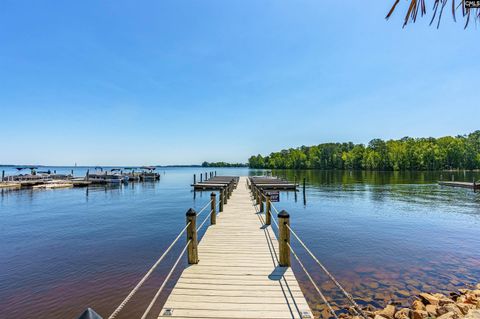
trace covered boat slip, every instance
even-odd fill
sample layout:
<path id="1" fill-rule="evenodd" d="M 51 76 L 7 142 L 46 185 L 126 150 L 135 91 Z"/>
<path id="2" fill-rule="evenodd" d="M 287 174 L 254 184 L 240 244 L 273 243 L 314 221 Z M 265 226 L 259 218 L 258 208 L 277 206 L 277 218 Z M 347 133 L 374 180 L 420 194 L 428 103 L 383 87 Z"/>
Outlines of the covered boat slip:
<path id="1" fill-rule="evenodd" d="M 293 183 L 289 183 L 291 182 L 276 177 L 256 176 L 252 176 L 254 177 L 249 177 L 250 182 L 257 187 L 264 190 L 296 190 L 298 185 L 299 184 Z"/>
<path id="2" fill-rule="evenodd" d="M 184 270 L 157 318 L 218 318 L 256 318 L 314 318 L 293 272 L 290 267 L 280 267 L 279 262 L 278 240 L 270 225 L 264 225 L 263 215 L 258 213 L 253 203 L 247 185 L 247 176 L 237 180 L 238 186 L 232 193 L 223 211 L 218 214 L 215 224 L 209 226 L 198 246 L 198 263 L 190 265 Z"/>
<path id="3" fill-rule="evenodd" d="M 239 178 L 235 176 L 213 176 L 209 179 L 204 181 L 196 182 L 196 177 L 194 177 L 194 183 L 190 186 L 193 186 L 195 190 L 219 190 L 230 186 L 235 188 L 239 180 Z"/>

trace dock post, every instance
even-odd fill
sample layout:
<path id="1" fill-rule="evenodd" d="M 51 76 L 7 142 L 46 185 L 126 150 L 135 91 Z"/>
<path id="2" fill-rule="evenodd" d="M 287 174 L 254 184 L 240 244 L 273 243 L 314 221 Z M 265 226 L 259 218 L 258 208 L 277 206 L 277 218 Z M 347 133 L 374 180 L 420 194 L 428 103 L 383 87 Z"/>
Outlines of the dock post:
<path id="1" fill-rule="evenodd" d="M 203 182 L 203 174 L 200 174 L 200 182 Z"/>
<path id="2" fill-rule="evenodd" d="M 193 177 L 193 183 L 195 186 L 196 182 L 196 174 L 194 174 Z"/>
<path id="3" fill-rule="evenodd" d="M 224 199 L 224 195 L 223 188 L 220 189 L 219 208 L 219 212 L 223 212 Z"/>
<path id="4" fill-rule="evenodd" d="M 270 195 L 266 195 L 266 202 L 265 223 L 267 225 L 271 225 L 271 197 Z"/>
<path id="5" fill-rule="evenodd" d="M 211 194 L 211 225 L 215 225 L 216 223 L 216 195 L 213 191 Z"/>
<path id="6" fill-rule="evenodd" d="M 205 172 L 205 180 L 206 182 L 208 178 L 207 177 L 207 172 Z"/>
<path id="7" fill-rule="evenodd" d="M 290 229 L 286 226 L 290 224 L 289 220 L 290 216 L 284 209 L 278 214 L 279 234 L 279 265 L 283 267 L 291 267 L 290 253 L 290 249 L 288 245 L 290 244 Z"/>
<path id="8" fill-rule="evenodd" d="M 215 176 L 217 176 L 217 171 L 213 172 L 215 173 Z"/>
<path id="9" fill-rule="evenodd" d="M 2 178 L 1 180 L 3 183 L 5 175 L 5 170 L 2 170 Z"/>
<path id="10" fill-rule="evenodd" d="M 259 208 L 259 212 L 264 212 L 263 196 L 263 194 L 262 190 L 260 190 L 259 195 L 259 201 L 260 199 Z"/>
<path id="11" fill-rule="evenodd" d="M 303 193 L 305 193 L 306 178 L 303 178 Z"/>
<path id="12" fill-rule="evenodd" d="M 227 192 L 228 194 L 227 190 L 227 187 L 225 187 L 223 188 L 224 196 L 224 204 L 227 204 L 228 203 L 228 199 Z"/>
<path id="13" fill-rule="evenodd" d="M 72 178 L 74 175 L 73 169 L 72 168 L 71 172 Z"/>
<path id="14" fill-rule="evenodd" d="M 198 252 L 197 247 L 198 243 L 197 238 L 196 224 L 196 220 L 197 212 L 191 207 L 186 214 L 186 224 L 188 225 L 187 230 L 187 242 L 190 241 L 187 251 L 188 251 L 188 264 L 198 264 Z"/>

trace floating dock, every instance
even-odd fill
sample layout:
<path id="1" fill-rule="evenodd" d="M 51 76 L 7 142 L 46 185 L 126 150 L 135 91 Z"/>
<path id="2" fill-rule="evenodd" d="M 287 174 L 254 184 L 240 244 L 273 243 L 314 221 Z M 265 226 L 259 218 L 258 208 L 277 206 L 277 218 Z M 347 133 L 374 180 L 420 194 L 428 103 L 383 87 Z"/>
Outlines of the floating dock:
<path id="1" fill-rule="evenodd" d="M 199 263 L 189 265 L 183 272 L 159 314 L 158 318 L 175 318 L 179 319 L 194 318 L 256 318 L 314 318 L 295 276 L 290 267 L 280 267 L 278 259 L 278 244 L 276 236 L 270 227 L 264 225 L 251 200 L 246 177 L 242 177 L 238 180 L 238 187 L 232 194 L 223 212 L 218 215 L 215 225 L 209 226 L 198 246 Z"/>
<path id="2" fill-rule="evenodd" d="M 209 179 L 204 181 L 199 182 L 195 182 L 190 186 L 194 187 L 194 190 L 219 190 L 230 186 L 234 188 L 237 184 L 239 180 L 239 178 L 234 176 L 214 176 Z"/>
<path id="3" fill-rule="evenodd" d="M 297 190 L 298 184 L 294 183 L 289 183 L 291 182 L 278 178 L 274 177 L 258 176 L 254 176 L 249 178 L 251 183 L 257 187 L 264 190 Z"/>
<path id="4" fill-rule="evenodd" d="M 446 181 L 439 181 L 438 184 L 442 186 L 458 187 L 463 188 L 473 189 L 475 191 L 480 190 L 480 183 L 473 182 L 473 183 L 466 182 Z"/>

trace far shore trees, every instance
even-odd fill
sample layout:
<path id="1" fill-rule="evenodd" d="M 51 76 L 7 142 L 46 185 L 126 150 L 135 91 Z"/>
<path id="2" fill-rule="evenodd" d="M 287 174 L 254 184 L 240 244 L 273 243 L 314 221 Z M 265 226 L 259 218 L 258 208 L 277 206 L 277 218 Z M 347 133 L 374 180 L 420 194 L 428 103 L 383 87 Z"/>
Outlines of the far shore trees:
<path id="1" fill-rule="evenodd" d="M 305 146 L 274 152 L 267 156 L 258 155 L 249 157 L 249 167 L 254 168 L 285 169 L 354 169 L 377 170 L 431 170 L 454 169 L 480 169 L 480 129 L 470 134 L 454 137 L 449 136 L 438 138 L 415 138 L 405 137 L 399 140 L 391 140 L 373 139 L 367 145 L 350 143 L 326 143 L 313 146 Z"/>

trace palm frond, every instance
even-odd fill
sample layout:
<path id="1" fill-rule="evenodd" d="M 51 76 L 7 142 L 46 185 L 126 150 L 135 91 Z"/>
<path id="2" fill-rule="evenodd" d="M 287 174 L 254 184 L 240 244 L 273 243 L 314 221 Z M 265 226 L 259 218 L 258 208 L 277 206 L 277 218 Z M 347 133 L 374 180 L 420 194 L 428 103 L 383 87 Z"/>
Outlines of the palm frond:
<path id="1" fill-rule="evenodd" d="M 453 19 L 456 23 L 457 20 L 456 13 L 461 6 L 461 13 L 465 23 L 465 28 L 467 28 L 472 17 L 476 22 L 480 22 L 480 8 L 469 8 L 465 7 L 464 2 L 466 0 L 460 0 L 457 6 L 455 0 L 430 0 L 433 1 L 432 12 L 432 16 L 430 24 L 437 20 L 437 28 L 439 28 L 444 10 L 449 1 L 451 1 L 451 11 Z M 416 22 L 419 12 L 421 17 L 425 16 L 427 13 L 427 9 L 426 0 L 406 0 L 410 2 L 404 19 L 403 28 L 410 22 Z M 389 19 L 397 8 L 400 0 L 395 0 L 385 19 Z"/>

